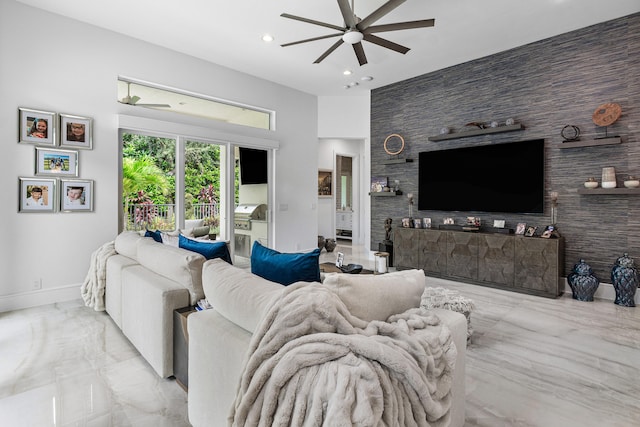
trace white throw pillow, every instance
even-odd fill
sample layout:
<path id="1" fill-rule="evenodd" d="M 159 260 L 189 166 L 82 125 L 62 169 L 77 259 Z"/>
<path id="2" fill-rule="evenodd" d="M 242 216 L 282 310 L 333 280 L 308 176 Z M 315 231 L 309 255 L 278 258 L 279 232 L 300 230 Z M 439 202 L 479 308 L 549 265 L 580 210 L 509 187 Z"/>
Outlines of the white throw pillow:
<path id="1" fill-rule="evenodd" d="M 132 231 L 124 231 L 118 235 L 114 241 L 114 245 L 116 252 L 127 257 L 137 260 L 137 242 L 143 238 L 138 232 Z"/>
<path id="2" fill-rule="evenodd" d="M 323 283 L 339 296 L 353 315 L 365 321 L 379 320 L 385 321 L 392 315 L 402 313 L 409 309 L 419 307 L 426 284 L 426 279 L 423 271 L 414 269 L 378 275 L 364 274 L 337 274 L 327 275 Z"/>

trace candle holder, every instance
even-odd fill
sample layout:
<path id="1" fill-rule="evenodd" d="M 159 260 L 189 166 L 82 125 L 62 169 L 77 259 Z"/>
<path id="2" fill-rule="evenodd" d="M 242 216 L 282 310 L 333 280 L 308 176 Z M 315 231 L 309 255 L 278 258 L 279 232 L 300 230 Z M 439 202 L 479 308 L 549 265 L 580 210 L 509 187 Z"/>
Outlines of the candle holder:
<path id="1" fill-rule="evenodd" d="M 374 274 L 383 274 L 388 272 L 389 260 L 389 252 L 375 252 L 374 255 Z"/>

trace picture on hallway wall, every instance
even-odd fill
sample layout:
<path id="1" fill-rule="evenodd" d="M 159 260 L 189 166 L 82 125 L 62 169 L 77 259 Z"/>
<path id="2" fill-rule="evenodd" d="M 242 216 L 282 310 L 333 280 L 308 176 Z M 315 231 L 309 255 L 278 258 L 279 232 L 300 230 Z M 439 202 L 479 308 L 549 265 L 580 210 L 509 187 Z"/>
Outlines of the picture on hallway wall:
<path id="1" fill-rule="evenodd" d="M 324 198 L 328 198 L 332 196 L 332 170 L 318 170 L 318 197 Z"/>
<path id="2" fill-rule="evenodd" d="M 19 177 L 19 201 L 18 212 L 55 213 L 57 204 L 56 191 L 56 179 L 40 179 Z"/>
<path id="3" fill-rule="evenodd" d="M 84 117 L 65 114 L 60 114 L 60 147 L 71 147 L 81 149 L 92 149 L 92 119 L 88 117 Z"/>
<path id="4" fill-rule="evenodd" d="M 27 143 L 52 146 L 56 146 L 56 123 L 55 118 L 56 114 L 52 112 L 23 108 L 19 108 L 19 143 Z"/>
<path id="5" fill-rule="evenodd" d="M 64 212 L 92 212 L 94 195 L 93 188 L 93 180 L 69 179 L 60 179 L 60 189 L 61 211 Z"/>
<path id="6" fill-rule="evenodd" d="M 41 147 L 35 147 L 36 157 L 35 175 L 40 176 L 59 176 L 78 177 L 78 151 L 70 150 L 49 149 Z"/>

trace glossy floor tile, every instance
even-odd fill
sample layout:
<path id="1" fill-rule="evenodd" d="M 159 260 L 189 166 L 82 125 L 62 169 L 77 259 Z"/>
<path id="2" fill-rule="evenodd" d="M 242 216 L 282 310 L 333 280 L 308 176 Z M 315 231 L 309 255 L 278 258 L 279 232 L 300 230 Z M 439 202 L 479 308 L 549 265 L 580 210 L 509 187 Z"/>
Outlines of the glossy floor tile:
<path id="1" fill-rule="evenodd" d="M 476 309 L 471 315 L 474 331 L 467 353 L 466 392 L 466 427 L 628 427 L 640 425 L 640 308 L 618 307 L 610 301 L 579 302 L 566 295 L 557 299 L 542 298 L 429 277 L 429 285 L 453 288 L 475 301 Z M 0 314 L 0 426 L 187 426 L 187 394 L 171 379 L 159 379 L 106 314 L 94 312 L 79 301 L 50 305 Z M 340 240 L 338 247 L 332 253 L 322 252 L 321 262 L 334 262 L 338 251 L 345 253 L 345 263 L 361 263 L 366 268 L 372 268 L 374 261 L 368 250 Z"/>

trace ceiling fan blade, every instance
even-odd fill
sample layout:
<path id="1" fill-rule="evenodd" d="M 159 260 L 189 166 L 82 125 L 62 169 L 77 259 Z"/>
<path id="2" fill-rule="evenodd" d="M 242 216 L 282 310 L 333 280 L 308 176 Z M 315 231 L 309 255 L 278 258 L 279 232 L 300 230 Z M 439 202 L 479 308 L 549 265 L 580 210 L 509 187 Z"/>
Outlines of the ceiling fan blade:
<path id="1" fill-rule="evenodd" d="M 340 31 L 345 31 L 345 28 L 331 24 L 313 20 L 306 18 L 288 14 L 287 13 L 283 13 L 279 16 L 286 18 L 304 22 L 333 29 Z"/>
<path id="2" fill-rule="evenodd" d="M 356 26 L 358 30 L 363 31 L 367 28 L 372 24 L 399 6 L 407 0 L 389 0 L 389 1 L 373 12 L 359 23 Z"/>
<path id="3" fill-rule="evenodd" d="M 341 12 L 345 22 L 346 27 L 351 29 L 355 27 L 357 23 L 356 20 L 355 15 L 349 4 L 349 0 L 337 0 Z"/>
<path id="4" fill-rule="evenodd" d="M 375 44 L 395 51 L 404 54 L 405 54 L 411 49 L 406 47 L 390 41 L 376 36 L 371 34 L 364 34 L 364 40 Z"/>
<path id="5" fill-rule="evenodd" d="M 319 63 L 323 60 L 336 49 L 342 44 L 345 42 L 343 41 L 341 37 L 339 40 L 326 51 L 317 59 L 314 61 L 314 65 Z"/>
<path id="6" fill-rule="evenodd" d="M 301 40 L 294 42 L 286 43 L 281 45 L 281 47 L 285 47 L 303 43 L 319 40 L 333 37 L 337 36 L 341 36 L 345 33 L 336 33 L 328 35 Z"/>
<path id="7" fill-rule="evenodd" d="M 426 20 L 411 21 L 398 23 L 370 26 L 365 30 L 364 29 L 363 33 L 368 34 L 382 32 L 402 30 L 419 28 L 432 27 L 435 25 L 435 19 L 430 19 Z"/>
<path id="8" fill-rule="evenodd" d="M 368 63 L 363 47 L 361 42 L 360 42 L 353 45 L 352 45 L 360 66 L 364 65 Z"/>
<path id="9" fill-rule="evenodd" d="M 141 98 L 138 96 L 130 96 L 128 100 L 128 101 L 125 102 L 131 104 L 136 104 Z"/>

